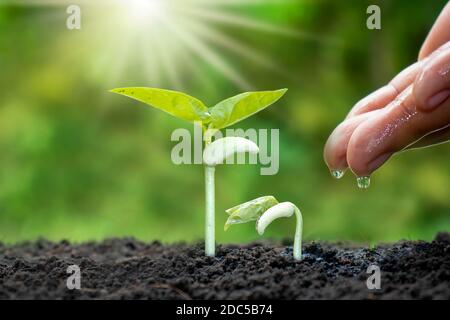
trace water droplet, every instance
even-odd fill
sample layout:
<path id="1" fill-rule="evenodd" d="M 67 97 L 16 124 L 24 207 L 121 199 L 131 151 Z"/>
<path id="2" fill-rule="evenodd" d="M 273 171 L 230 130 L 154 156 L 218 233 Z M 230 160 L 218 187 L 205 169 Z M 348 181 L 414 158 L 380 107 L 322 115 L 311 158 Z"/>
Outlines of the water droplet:
<path id="1" fill-rule="evenodd" d="M 336 179 L 341 179 L 344 175 L 345 172 L 342 170 L 331 170 L 331 172 L 332 176 Z"/>
<path id="2" fill-rule="evenodd" d="M 357 177 L 357 184 L 360 189 L 365 189 L 369 188 L 370 184 L 370 176 L 365 176 L 361 177 Z"/>

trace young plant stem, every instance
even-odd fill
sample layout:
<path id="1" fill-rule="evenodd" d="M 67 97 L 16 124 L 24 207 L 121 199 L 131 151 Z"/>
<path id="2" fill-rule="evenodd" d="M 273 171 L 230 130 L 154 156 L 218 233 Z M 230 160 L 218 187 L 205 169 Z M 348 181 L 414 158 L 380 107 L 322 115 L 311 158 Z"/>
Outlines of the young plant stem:
<path id="1" fill-rule="evenodd" d="M 295 260 L 301 260 L 302 258 L 302 232 L 303 224 L 302 215 L 299 209 L 295 206 L 294 205 L 295 210 L 296 220 L 296 229 L 295 233 L 293 251 L 293 255 Z"/>
<path id="2" fill-rule="evenodd" d="M 283 202 L 272 206 L 263 213 L 257 220 L 256 224 L 256 228 L 257 232 L 261 235 L 263 234 L 267 226 L 275 220 L 279 218 L 284 217 L 288 218 L 295 214 L 296 218 L 296 227 L 294 241 L 293 252 L 293 256 L 295 260 L 302 260 L 302 235 L 303 221 L 301 212 L 293 203 L 289 202 Z M 247 203 L 240 206 L 248 207 L 248 203 Z M 270 197 L 265 197 L 268 198 L 270 201 Z M 245 213 L 244 209 L 243 213 Z"/>
<path id="3" fill-rule="evenodd" d="M 205 255 L 213 257 L 215 256 L 215 167 L 206 165 L 204 170 L 205 174 Z M 211 144 L 212 138 L 211 131 L 206 130 L 203 134 L 205 142 L 205 148 Z"/>
<path id="4" fill-rule="evenodd" d="M 205 211 L 205 254 L 208 256 L 215 256 L 215 185 L 214 181 L 215 167 L 209 166 L 205 166 L 205 200 L 206 204 Z"/>

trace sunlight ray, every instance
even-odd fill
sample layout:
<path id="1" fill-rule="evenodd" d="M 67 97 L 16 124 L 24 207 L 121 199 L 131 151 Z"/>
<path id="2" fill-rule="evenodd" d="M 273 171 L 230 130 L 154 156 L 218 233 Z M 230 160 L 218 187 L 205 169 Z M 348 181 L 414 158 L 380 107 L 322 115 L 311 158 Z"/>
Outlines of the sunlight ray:
<path id="1" fill-rule="evenodd" d="M 140 55 L 143 63 L 143 67 L 145 74 L 146 81 L 149 81 L 149 86 L 157 86 L 161 85 L 162 81 L 161 77 L 162 73 L 160 70 L 160 66 L 158 62 L 159 58 L 153 51 L 152 42 L 150 41 L 142 41 L 140 44 L 141 48 L 140 51 Z M 153 52 L 153 56 L 148 53 Z"/>
<path id="2" fill-rule="evenodd" d="M 337 44 L 336 39 L 321 37 L 296 29 L 264 22 L 260 20 L 235 14 L 230 12 L 220 11 L 213 8 L 202 8 L 191 6 L 192 7 L 180 6 L 174 9 L 179 11 L 181 15 L 190 15 L 199 19 L 203 19 L 207 23 L 206 21 L 228 25 L 240 28 L 244 28 L 265 33 L 271 33 L 293 38 L 296 39 L 308 40 L 317 42 L 321 42 L 329 44 Z"/>
<path id="3" fill-rule="evenodd" d="M 176 9 L 181 12 L 192 15 L 196 17 L 211 21 L 216 22 L 232 25 L 239 27 L 244 27 L 250 29 L 266 32 L 279 34 L 292 37 L 303 37 L 302 33 L 294 29 L 289 28 L 275 25 L 247 17 L 239 16 L 232 13 L 210 9 L 195 7 L 189 7 L 183 6 Z"/>
<path id="4" fill-rule="evenodd" d="M 189 29 L 193 31 L 198 35 L 211 42 L 221 46 L 237 54 L 241 57 L 246 58 L 265 68 L 273 70 L 280 70 L 281 68 L 278 64 L 274 63 L 272 59 L 264 55 L 258 53 L 253 50 L 249 47 L 238 41 L 211 27 L 206 27 L 201 23 L 191 20 L 184 20 L 182 25 L 186 25 Z"/>
<path id="5" fill-rule="evenodd" d="M 0 4 L 1 5 L 7 5 L 28 6 L 66 6 L 72 3 L 68 0 L 3 0 Z M 79 1 L 83 3 L 83 0 Z"/>
<path id="6" fill-rule="evenodd" d="M 189 0 L 185 2 L 190 2 L 196 5 L 219 6 L 241 6 L 254 5 L 258 6 L 263 5 L 278 5 L 295 4 L 299 2 L 299 0 L 213 0 L 215 1 L 207 0 Z"/>
<path id="7" fill-rule="evenodd" d="M 237 70 L 233 63 L 237 59 L 245 59 L 265 69 L 289 78 L 289 72 L 282 64 L 262 51 L 256 50 L 241 40 L 220 29 L 220 25 L 230 26 L 259 32 L 285 36 L 295 39 L 310 39 L 321 42 L 320 38 L 285 26 L 269 23 L 262 20 L 221 9 L 225 7 L 248 5 L 277 5 L 296 2 L 292 0 L 129 0 L 76 0 L 76 4 L 88 7 L 83 13 L 83 29 L 96 29 L 95 33 L 84 33 L 84 40 L 91 45 L 93 57 L 91 63 L 96 63 L 94 72 L 105 77 L 107 82 L 116 82 L 133 67 L 137 66 L 144 79 L 155 86 L 168 82 L 175 88 L 181 90 L 186 82 L 184 75 L 190 74 L 186 67 L 195 65 L 195 61 L 219 72 L 232 83 L 242 89 L 251 89 L 251 85 L 242 72 Z M 54 6 L 66 6 L 73 4 L 73 0 L 3 0 L 2 4 Z M 196 68 L 205 72 L 206 68 Z M 47 15 L 54 14 L 47 11 Z M 104 68 L 103 72 L 97 70 Z"/>
<path id="8" fill-rule="evenodd" d="M 200 39 L 195 35 L 187 32 L 175 24 L 172 24 L 168 21 L 164 21 L 166 26 L 168 26 L 178 38 L 181 41 L 189 48 L 198 55 L 220 71 L 231 81 L 241 88 L 246 90 L 252 87 L 249 82 L 235 71 L 225 60 L 225 59 L 215 52 L 210 48 Z"/>
<path id="9" fill-rule="evenodd" d="M 153 52 L 156 51 L 162 66 L 166 73 L 168 77 L 169 81 L 175 89 L 181 90 L 183 88 L 179 74 L 177 68 L 177 60 L 174 56 L 174 51 L 172 47 L 171 49 L 171 44 L 166 42 L 166 39 L 160 37 L 153 32 L 154 36 L 153 37 Z"/>

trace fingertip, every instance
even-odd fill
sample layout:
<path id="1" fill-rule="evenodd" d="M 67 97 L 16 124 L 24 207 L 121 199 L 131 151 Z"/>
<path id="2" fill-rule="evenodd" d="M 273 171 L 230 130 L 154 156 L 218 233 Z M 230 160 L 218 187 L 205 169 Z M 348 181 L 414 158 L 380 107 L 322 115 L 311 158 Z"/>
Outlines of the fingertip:
<path id="1" fill-rule="evenodd" d="M 413 90 L 413 94 L 416 106 L 420 110 L 424 112 L 431 112 L 437 108 L 445 101 L 450 97 L 450 87 L 446 87 L 441 75 L 439 74 L 429 74 L 433 71 L 425 71 L 419 75 L 414 84 Z"/>
<path id="2" fill-rule="evenodd" d="M 428 99 L 425 105 L 426 107 L 430 109 L 434 109 L 444 102 L 450 95 L 450 89 L 445 89 L 435 94 Z"/>
<path id="3" fill-rule="evenodd" d="M 419 110 L 426 112 L 433 111 L 440 105 L 450 97 L 450 45 L 444 46 L 430 57 L 416 77 L 414 83 L 413 93 L 416 105 Z"/>
<path id="4" fill-rule="evenodd" d="M 425 40 L 419 52 L 419 61 L 425 58 L 431 54 L 443 44 L 444 44 L 448 41 L 450 34 L 450 1 L 444 8 L 440 13 Z"/>
<path id="5" fill-rule="evenodd" d="M 377 139 L 372 133 L 374 131 L 368 131 L 368 129 L 362 126 L 356 130 L 350 139 L 347 151 L 347 163 L 352 172 L 358 177 L 369 177 L 387 161 L 392 156 L 393 152 L 384 152 L 380 154 L 378 150 Z"/>
<path id="6" fill-rule="evenodd" d="M 367 144 L 366 139 L 365 141 L 360 133 L 362 131 L 357 129 L 353 134 L 349 142 L 347 153 L 347 162 L 350 169 L 357 177 L 370 176 L 371 172 L 367 166 L 368 162 L 369 162 L 367 158 L 369 153 L 367 149 Z"/>
<path id="7" fill-rule="evenodd" d="M 337 126 L 331 134 L 326 143 L 324 149 L 324 159 L 333 176 L 342 176 L 341 172 L 345 172 L 348 168 L 347 155 L 349 142 L 354 132 L 360 125 L 377 116 L 382 110 L 377 110 L 359 115 L 345 120 Z"/>
<path id="8" fill-rule="evenodd" d="M 346 151 L 343 147 L 339 145 L 338 138 L 336 131 L 339 127 L 333 131 L 333 132 L 328 139 L 325 145 L 323 154 L 324 160 L 328 168 L 333 176 L 335 176 L 333 172 L 341 171 L 345 171 L 347 167 L 346 159 L 345 155 Z"/>

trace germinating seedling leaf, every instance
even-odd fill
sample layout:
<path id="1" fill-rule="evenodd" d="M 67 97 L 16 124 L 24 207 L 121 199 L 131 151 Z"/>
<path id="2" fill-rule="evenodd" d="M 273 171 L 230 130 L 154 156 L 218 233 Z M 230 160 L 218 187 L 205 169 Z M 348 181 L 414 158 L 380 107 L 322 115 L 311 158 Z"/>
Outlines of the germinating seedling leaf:
<path id="1" fill-rule="evenodd" d="M 155 88 L 133 87 L 129 88 L 117 88 L 110 91 L 142 102 L 178 118 L 192 122 L 202 122 L 203 138 L 206 145 L 203 156 L 205 167 L 205 196 L 206 200 L 205 217 L 205 253 L 209 256 L 215 256 L 215 199 L 214 180 L 215 166 L 223 163 L 229 157 L 241 152 L 256 153 L 260 152 L 258 146 L 249 140 L 236 137 L 229 137 L 212 141 L 213 134 L 217 131 L 240 121 L 256 113 L 274 103 L 284 95 L 287 89 L 243 93 L 225 100 L 209 108 L 200 100 L 181 92 Z M 254 215 L 255 210 L 241 209 L 237 215 L 232 208 L 225 228 L 232 224 L 241 223 L 257 219 Z M 255 201 L 254 205 L 261 207 L 256 212 L 260 215 L 264 212 L 264 208 L 272 206 L 278 202 L 272 197 L 262 197 L 266 200 Z"/>
<path id="2" fill-rule="evenodd" d="M 162 89 L 139 87 L 132 88 L 118 88 L 111 90 L 111 92 L 126 96 L 139 101 L 166 112 L 178 118 L 192 122 L 197 121 L 201 121 L 207 124 L 210 120 L 210 115 L 207 107 L 199 100 L 186 94 L 180 92 Z"/>
<path id="3" fill-rule="evenodd" d="M 259 148 L 253 141 L 240 137 L 227 137 L 218 139 L 213 142 L 205 147 L 203 154 L 203 159 L 204 163 L 208 166 L 215 166 L 219 164 L 224 164 L 226 160 L 232 157 L 236 154 L 243 153 L 255 154 L 259 153 Z"/>
<path id="4" fill-rule="evenodd" d="M 265 211 L 279 203 L 273 196 L 264 196 L 259 198 L 258 198 L 236 206 L 225 211 L 229 216 L 225 224 L 224 229 L 226 232 L 230 225 L 244 223 L 257 220 Z"/>
<path id="5" fill-rule="evenodd" d="M 253 220 L 257 220 L 256 227 L 258 234 L 262 235 L 264 232 L 267 226 L 275 220 L 282 217 L 291 217 L 295 212 L 296 218 L 296 228 L 294 240 L 293 255 L 296 260 L 301 260 L 302 254 L 302 237 L 303 221 L 301 212 L 292 202 L 285 202 L 279 203 L 272 196 L 268 196 L 255 199 L 225 211 L 230 214 L 230 216 L 225 225 L 225 231 L 229 225 L 234 224 L 248 222 Z M 234 217 L 237 217 L 235 221 Z"/>
<path id="6" fill-rule="evenodd" d="M 274 91 L 269 91 L 247 92 L 227 99 L 220 102 L 210 109 L 211 117 L 211 121 L 210 128 L 221 129 L 230 126 L 258 112 L 274 103 L 284 95 L 287 89 L 281 89 Z"/>

